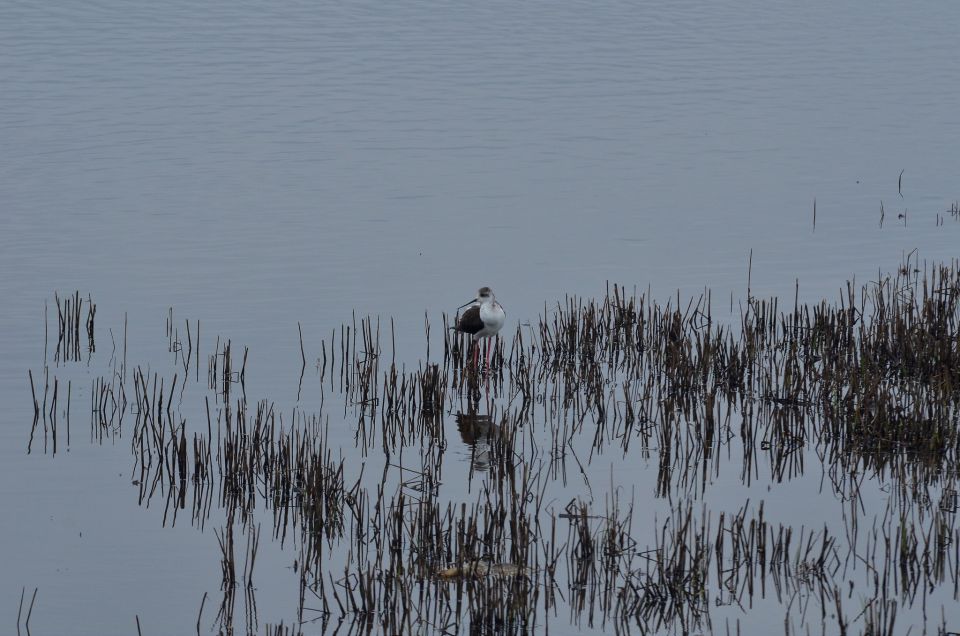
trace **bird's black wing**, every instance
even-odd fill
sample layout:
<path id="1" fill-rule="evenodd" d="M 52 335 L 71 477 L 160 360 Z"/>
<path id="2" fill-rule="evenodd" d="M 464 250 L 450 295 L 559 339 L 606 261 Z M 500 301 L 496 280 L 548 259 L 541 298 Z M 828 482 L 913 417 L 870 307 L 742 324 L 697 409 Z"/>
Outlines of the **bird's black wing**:
<path id="1" fill-rule="evenodd" d="M 480 315 L 480 305 L 473 305 L 466 310 L 460 317 L 456 326 L 457 331 L 473 335 L 482 330 L 485 326 Z"/>

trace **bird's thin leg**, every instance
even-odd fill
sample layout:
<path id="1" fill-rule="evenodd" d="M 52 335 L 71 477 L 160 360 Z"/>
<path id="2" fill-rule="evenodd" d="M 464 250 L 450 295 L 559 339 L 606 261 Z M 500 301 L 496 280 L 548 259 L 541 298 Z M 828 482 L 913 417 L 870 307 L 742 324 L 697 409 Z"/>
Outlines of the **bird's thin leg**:
<path id="1" fill-rule="evenodd" d="M 487 345 L 486 358 L 486 367 L 489 372 L 490 368 L 490 364 L 491 350 L 494 346 L 492 343 L 495 341 L 492 339 L 488 339 Z"/>
<path id="2" fill-rule="evenodd" d="M 476 367 L 478 363 L 479 351 L 479 341 L 475 341 L 473 344 L 474 350 L 474 358 L 473 363 L 474 367 Z"/>

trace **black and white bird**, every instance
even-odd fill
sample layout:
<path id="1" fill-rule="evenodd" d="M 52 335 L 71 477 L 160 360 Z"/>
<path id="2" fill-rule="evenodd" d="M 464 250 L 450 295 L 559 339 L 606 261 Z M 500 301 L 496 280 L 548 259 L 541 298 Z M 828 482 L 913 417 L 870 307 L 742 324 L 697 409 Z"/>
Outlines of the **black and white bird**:
<path id="1" fill-rule="evenodd" d="M 482 338 L 488 338 L 496 336 L 505 322 L 505 311 L 497 301 L 493 292 L 490 287 L 483 287 L 479 289 L 477 297 L 461 306 L 458 310 L 465 307 L 469 307 L 459 318 L 454 329 L 459 332 L 470 334 L 474 345 L 474 363 L 476 364 L 479 351 L 478 341 Z M 489 348 L 487 354 L 487 363 L 489 367 Z"/>

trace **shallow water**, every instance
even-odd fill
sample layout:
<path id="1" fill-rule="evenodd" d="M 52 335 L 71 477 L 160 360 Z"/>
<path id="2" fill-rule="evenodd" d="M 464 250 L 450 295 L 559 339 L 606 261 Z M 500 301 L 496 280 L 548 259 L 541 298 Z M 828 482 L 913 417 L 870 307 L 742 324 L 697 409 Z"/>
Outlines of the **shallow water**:
<path id="1" fill-rule="evenodd" d="M 851 276 L 862 282 L 897 267 L 906 253 L 934 261 L 957 257 L 959 223 L 944 213 L 959 196 L 958 48 L 953 45 L 959 7 L 795 5 L 750 2 L 727 8 L 691 2 L 645 4 L 523 3 L 364 5 L 235 2 L 105 3 L 57 6 L 8 3 L 0 7 L 0 136 L 0 270 L 4 309 L 0 318 L 0 398 L 5 406 L 1 434 L 0 596 L 13 613 L 22 588 L 39 588 L 32 633 L 130 633 L 138 615 L 146 633 L 192 630 L 202 594 L 219 595 L 219 553 L 214 535 L 185 523 L 164 527 L 162 506 L 139 507 L 126 437 L 110 448 L 90 443 L 85 419 L 74 425 L 69 452 L 25 454 L 32 414 L 28 368 L 38 377 L 53 354 L 44 351 L 44 311 L 53 330 L 53 292 L 89 294 L 97 305 L 97 358 L 62 372 L 85 410 L 90 382 L 105 366 L 127 318 L 130 362 L 171 372 L 163 326 L 171 306 L 177 320 L 201 321 L 205 355 L 218 334 L 250 349 L 248 388 L 284 409 L 315 408 L 319 397 L 309 381 L 298 403 L 301 322 L 308 359 L 318 358 L 321 341 L 355 314 L 394 319 L 398 360 L 414 369 L 424 360 L 423 317 L 434 325 L 486 283 L 506 306 L 510 333 L 568 295 L 602 296 L 608 280 L 647 290 L 661 302 L 711 289 L 717 314 L 751 293 L 791 298 L 833 300 Z M 839 503 L 822 495 L 817 467 L 774 485 L 763 471 L 747 487 L 734 464 L 716 475 L 707 501 L 719 511 L 763 499 L 767 518 L 791 525 L 838 515 Z M 290 618 L 298 600 L 290 553 L 264 540 L 256 579 L 261 624 Z M 592 479 L 635 484 L 636 499 L 662 515 L 671 508 L 655 498 L 656 462 L 611 453 L 590 464 Z M 784 624 L 781 604 L 761 604 L 730 615 L 749 631 Z M 446 474 L 444 496 L 454 501 L 470 492 L 469 457 L 451 444 L 462 472 Z M 359 462 L 349 416 L 330 423 L 344 456 Z M 881 515 L 889 497 L 882 478 L 862 490 L 864 508 Z M 549 626 L 556 633 L 580 631 L 561 613 Z"/>

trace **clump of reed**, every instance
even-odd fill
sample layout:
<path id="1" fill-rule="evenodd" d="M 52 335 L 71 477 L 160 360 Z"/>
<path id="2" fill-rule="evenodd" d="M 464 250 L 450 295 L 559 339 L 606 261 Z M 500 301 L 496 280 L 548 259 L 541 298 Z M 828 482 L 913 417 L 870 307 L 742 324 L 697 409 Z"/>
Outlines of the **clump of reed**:
<path id="1" fill-rule="evenodd" d="M 57 364 L 82 360 L 81 339 L 81 320 L 83 320 L 83 325 L 87 341 L 87 353 L 91 355 L 95 352 L 95 325 L 96 305 L 88 295 L 86 308 L 87 312 L 83 317 L 84 301 L 77 290 L 75 293 L 62 299 L 55 293 L 54 298 L 57 309 L 58 327 L 58 338 L 54 359 Z"/>

